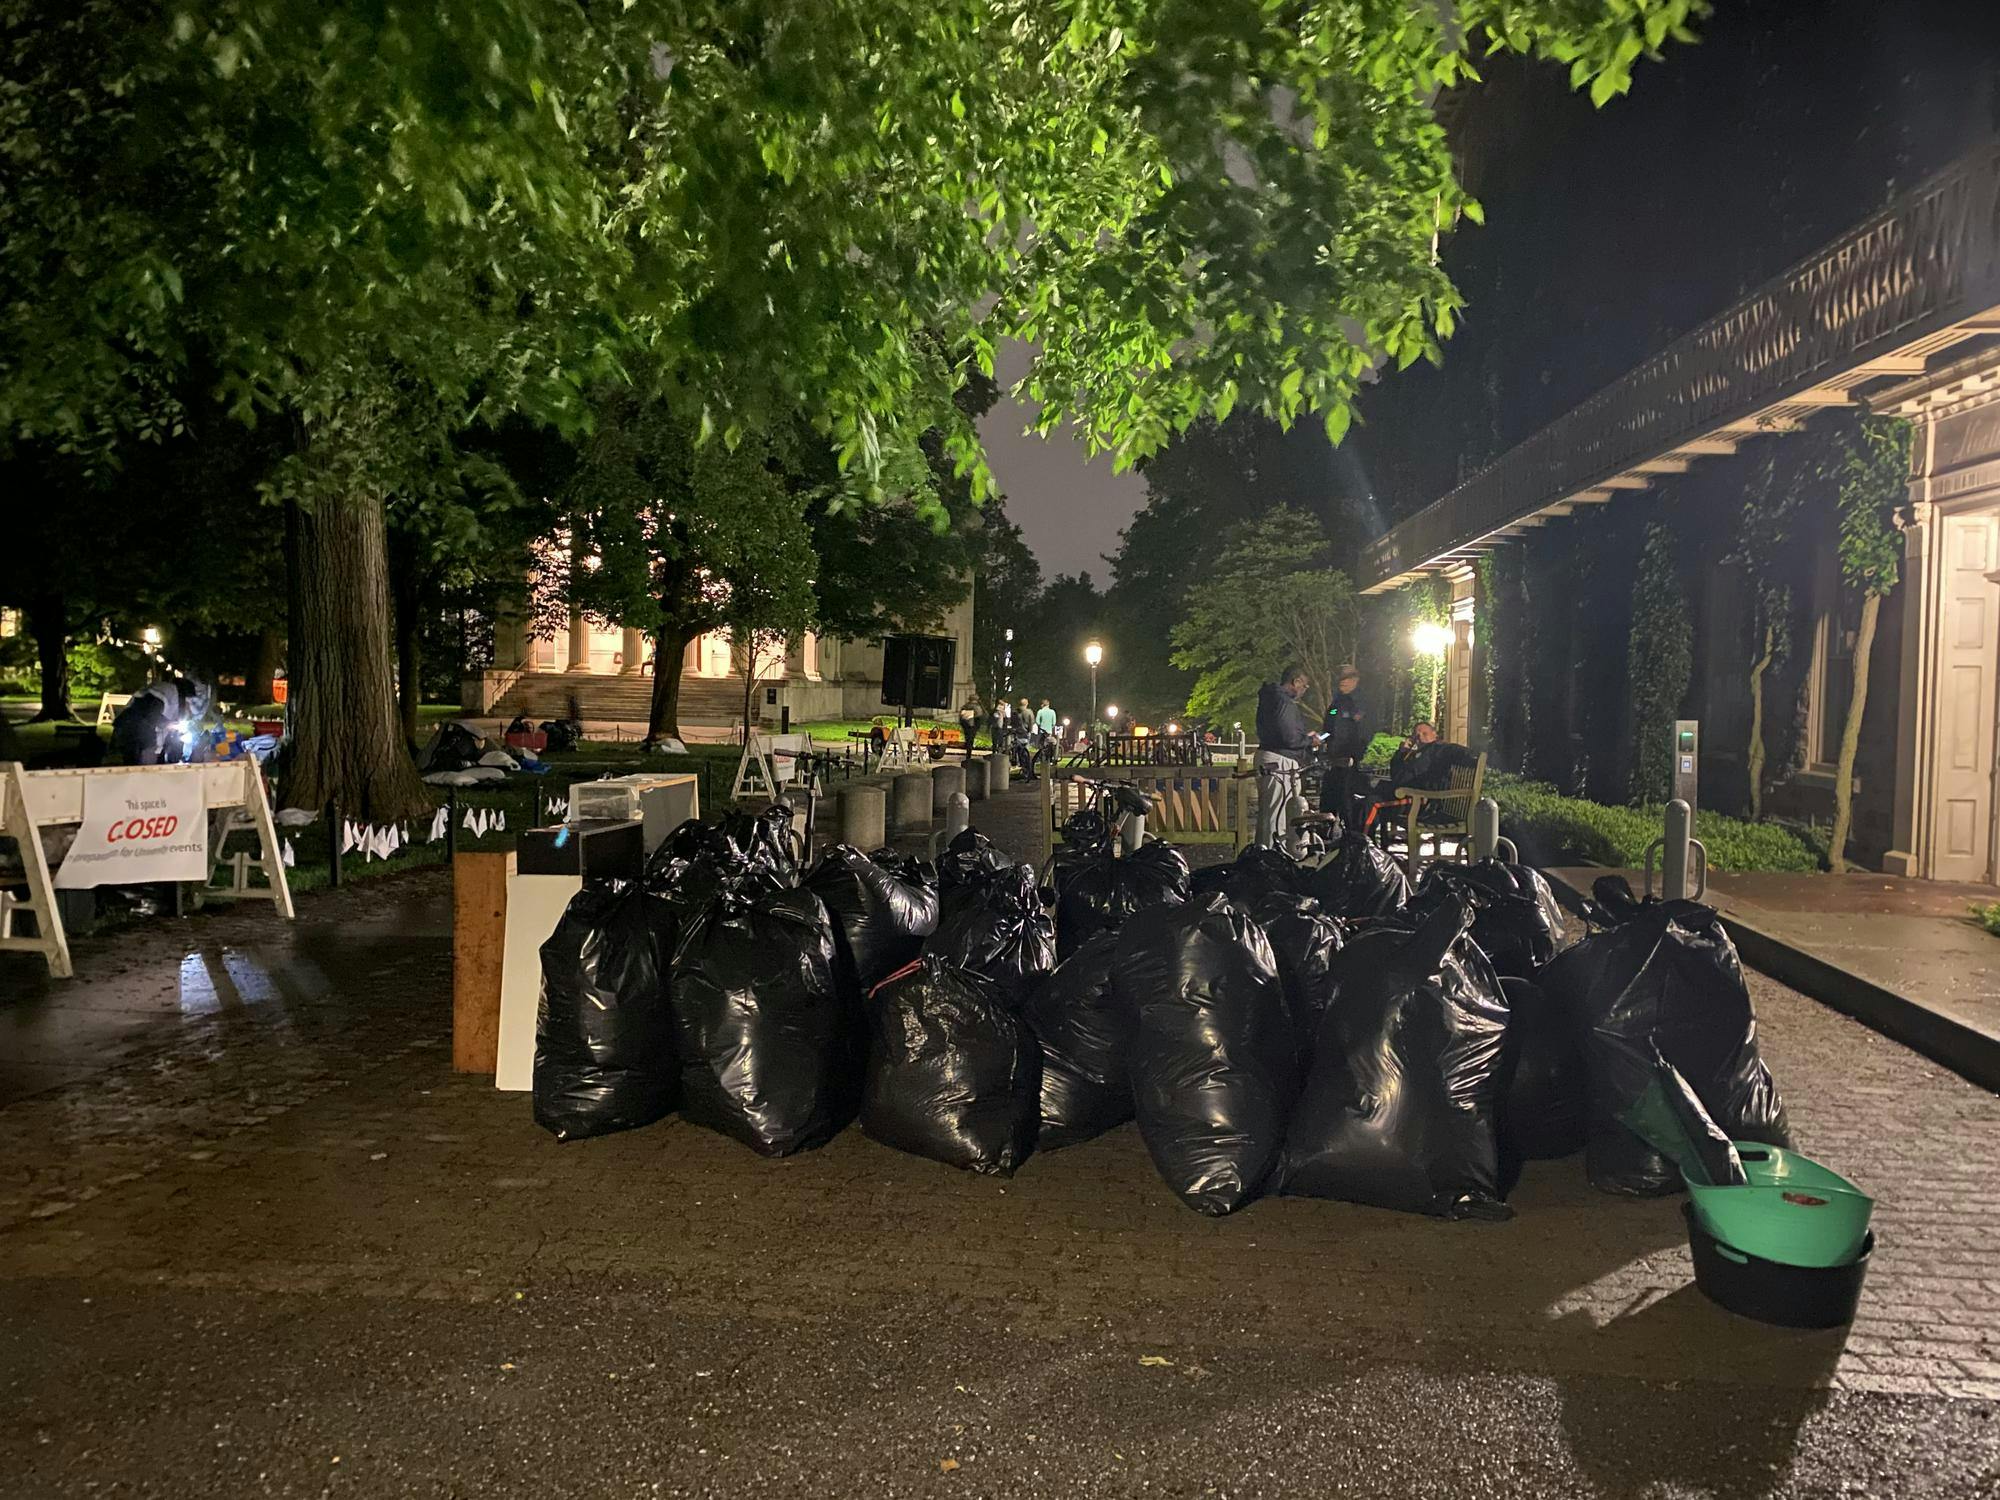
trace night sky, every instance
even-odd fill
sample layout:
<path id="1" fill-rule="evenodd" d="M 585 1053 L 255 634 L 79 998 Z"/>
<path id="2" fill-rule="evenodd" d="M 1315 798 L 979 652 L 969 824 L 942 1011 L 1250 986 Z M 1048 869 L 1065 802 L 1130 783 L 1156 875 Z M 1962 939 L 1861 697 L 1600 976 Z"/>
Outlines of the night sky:
<path id="1" fill-rule="evenodd" d="M 1022 528 L 1026 544 L 1035 552 L 1045 576 L 1089 570 L 1101 589 L 1109 579 L 1101 556 L 1117 547 L 1118 534 L 1143 502 L 1146 488 L 1137 473 L 1114 474 L 1108 455 L 1087 461 L 1083 445 L 1066 432 L 1046 439 L 1022 435 L 1034 407 L 1003 397 L 980 422 L 979 428 L 1010 518 Z M 1004 388 L 1020 377 L 1028 362 L 1021 346 L 1001 347 L 995 371 Z"/>

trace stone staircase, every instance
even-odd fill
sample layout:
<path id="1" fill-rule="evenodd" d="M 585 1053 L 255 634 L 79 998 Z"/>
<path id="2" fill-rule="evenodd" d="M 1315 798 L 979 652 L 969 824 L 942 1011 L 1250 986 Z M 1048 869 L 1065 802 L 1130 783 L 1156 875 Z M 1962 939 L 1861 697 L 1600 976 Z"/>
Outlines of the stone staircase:
<path id="1" fill-rule="evenodd" d="M 519 679 L 495 704 L 490 715 L 508 720 L 520 714 L 537 723 L 566 714 L 572 695 L 577 701 L 580 718 L 589 721 L 617 721 L 642 724 L 648 719 L 653 682 L 650 676 L 609 676 L 578 672 L 528 674 Z M 680 717 L 683 725 L 728 726 L 741 722 L 743 685 L 742 677 L 704 678 L 688 675 L 681 682 Z"/>

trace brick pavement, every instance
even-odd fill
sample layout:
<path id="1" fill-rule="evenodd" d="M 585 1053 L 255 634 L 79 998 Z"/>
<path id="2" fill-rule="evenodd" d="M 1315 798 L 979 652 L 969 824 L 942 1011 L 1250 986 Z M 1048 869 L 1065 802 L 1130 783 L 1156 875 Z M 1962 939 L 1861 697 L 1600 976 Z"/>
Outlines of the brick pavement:
<path id="1" fill-rule="evenodd" d="M 776 1321 L 903 1317 L 913 1305 L 1050 1339 L 1112 1339 L 1139 1351 L 1236 1350 L 1310 1361 L 1385 1359 L 1455 1378 L 1500 1371 L 1725 1387 L 2000 1405 L 2000 1101 L 1845 1019 L 1753 975 L 1766 1049 L 1804 1146 L 1877 1194 L 1880 1243 L 1860 1316 L 1848 1333 L 1790 1334 L 1730 1318 L 1693 1291 L 1677 1201 L 1625 1202 L 1590 1192 L 1579 1159 L 1531 1167 L 1508 1225 L 1449 1225 L 1336 1203 L 1272 1199 L 1219 1223 L 1187 1212 L 1156 1179 L 1133 1128 L 1031 1162 L 1009 1183 L 973 1177 L 882 1148 L 850 1130 L 824 1150 L 777 1163 L 677 1121 L 606 1139 L 559 1146 L 531 1123 L 526 1099 L 448 1072 L 449 981 L 443 876 L 426 871 L 316 898 L 291 936 L 237 913 L 84 946 L 83 986 L 144 974 L 191 938 L 190 974 L 236 973 L 261 998 L 161 1024 L 102 1071 L 0 1108 L 9 1150 L 0 1168 L 0 1285 L 214 1291 L 310 1299 L 411 1299 L 477 1306 L 617 1287 L 726 1315 Z M 1039 813 L 1024 790 L 978 820 L 1018 848 Z"/>

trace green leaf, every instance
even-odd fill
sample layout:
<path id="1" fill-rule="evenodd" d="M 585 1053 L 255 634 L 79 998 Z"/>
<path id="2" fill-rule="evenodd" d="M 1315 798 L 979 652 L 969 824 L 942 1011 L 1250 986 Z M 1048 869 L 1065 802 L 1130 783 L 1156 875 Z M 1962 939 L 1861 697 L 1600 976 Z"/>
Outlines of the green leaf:
<path id="1" fill-rule="evenodd" d="M 1349 428 L 1352 417 L 1351 407 L 1344 402 L 1326 412 L 1325 421 L 1326 435 L 1330 443 L 1337 447 L 1341 444 Z"/>

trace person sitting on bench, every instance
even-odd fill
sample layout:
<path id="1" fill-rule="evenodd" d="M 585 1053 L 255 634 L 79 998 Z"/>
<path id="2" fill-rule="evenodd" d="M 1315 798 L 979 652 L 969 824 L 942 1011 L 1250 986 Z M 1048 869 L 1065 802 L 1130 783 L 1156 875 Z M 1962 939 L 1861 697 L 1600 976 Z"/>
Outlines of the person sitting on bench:
<path id="1" fill-rule="evenodd" d="M 1442 740 L 1432 722 L 1420 721 L 1391 757 L 1389 778 L 1376 782 L 1364 826 L 1373 829 L 1383 809 L 1405 807 L 1408 801 L 1395 795 L 1400 788 L 1437 791 L 1449 790 L 1454 770 L 1475 766 L 1477 758 L 1467 747 Z"/>

